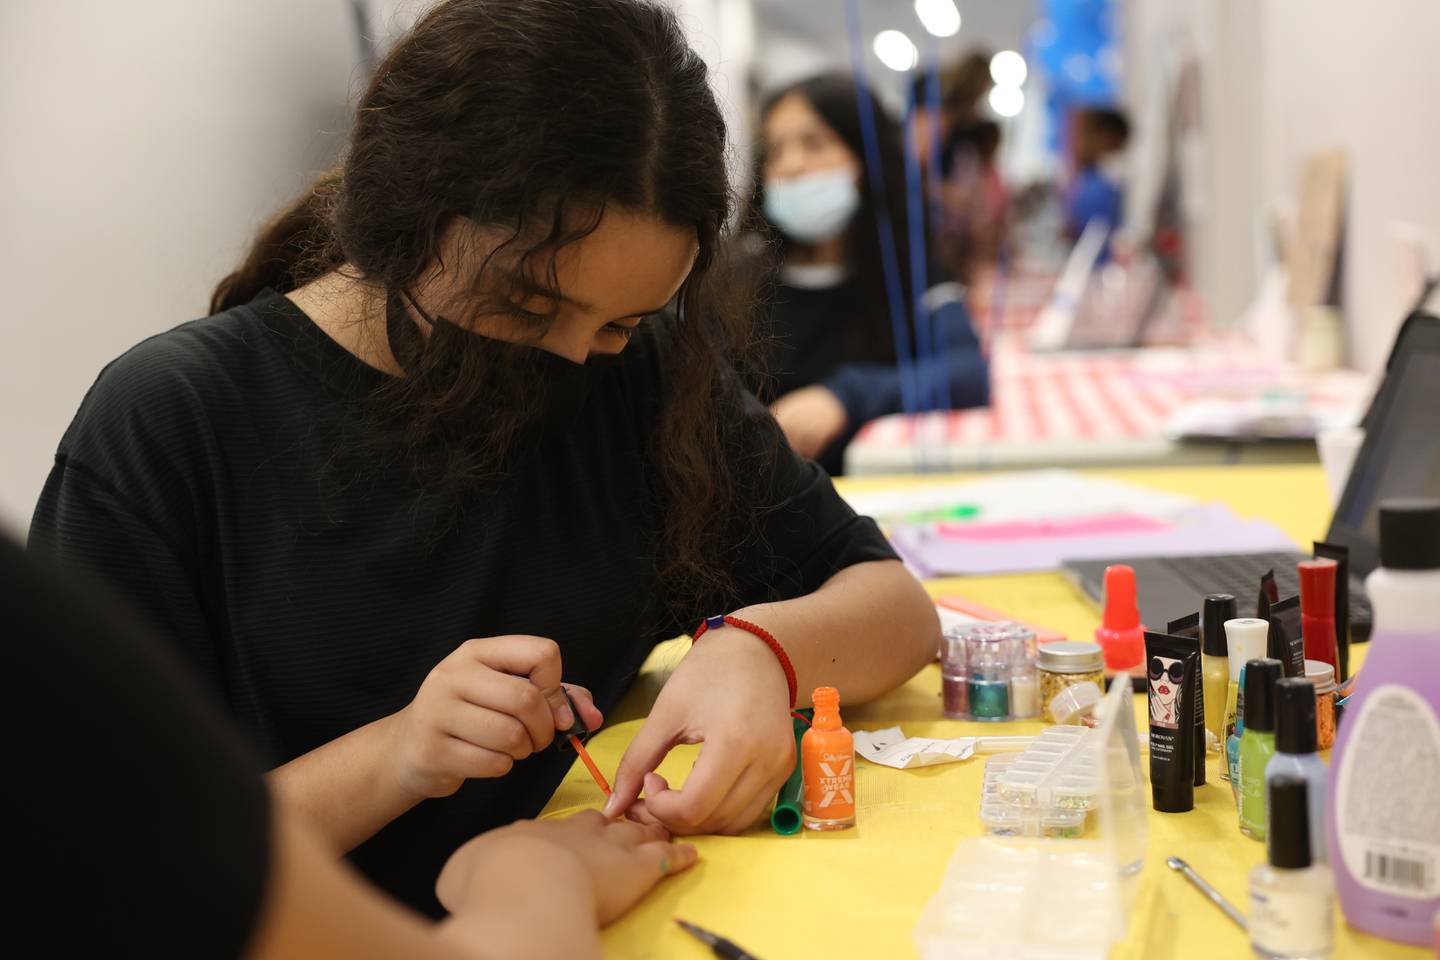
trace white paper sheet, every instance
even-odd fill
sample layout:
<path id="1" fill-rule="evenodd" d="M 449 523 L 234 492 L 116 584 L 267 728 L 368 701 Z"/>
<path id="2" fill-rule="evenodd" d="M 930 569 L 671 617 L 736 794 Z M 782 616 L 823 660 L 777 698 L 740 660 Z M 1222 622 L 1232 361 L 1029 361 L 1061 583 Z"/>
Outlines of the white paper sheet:
<path id="1" fill-rule="evenodd" d="M 856 754 L 872 762 L 897 769 L 934 765 L 962 761 L 972 756 L 975 751 L 976 738 L 970 737 L 952 739 L 906 738 L 899 726 L 876 731 L 859 731 L 853 734 Z"/>

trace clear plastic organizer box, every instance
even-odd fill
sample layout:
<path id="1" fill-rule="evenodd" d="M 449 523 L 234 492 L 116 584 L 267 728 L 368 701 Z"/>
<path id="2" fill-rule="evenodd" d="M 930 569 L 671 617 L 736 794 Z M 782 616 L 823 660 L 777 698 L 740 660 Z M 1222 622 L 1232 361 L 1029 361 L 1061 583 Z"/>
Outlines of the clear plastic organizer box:
<path id="1" fill-rule="evenodd" d="M 1003 836 L 1078 838 L 1085 833 L 1090 812 L 1097 803 L 1098 788 L 1094 731 L 1081 726 L 1053 726 L 1046 729 L 1023 753 L 994 755 L 987 760 L 980 804 L 980 820 L 988 834 Z"/>

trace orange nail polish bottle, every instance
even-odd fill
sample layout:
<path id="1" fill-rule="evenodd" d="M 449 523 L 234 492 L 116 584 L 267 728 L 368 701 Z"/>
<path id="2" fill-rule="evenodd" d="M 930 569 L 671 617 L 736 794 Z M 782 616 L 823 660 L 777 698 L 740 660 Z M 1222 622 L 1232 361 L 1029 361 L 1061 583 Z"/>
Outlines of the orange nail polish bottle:
<path id="1" fill-rule="evenodd" d="M 838 691 L 832 687 L 815 688 L 812 697 L 814 717 L 811 727 L 803 736 L 801 745 L 804 788 L 803 795 L 803 820 L 805 828 L 813 830 L 838 830 L 853 827 L 855 823 L 854 751 L 852 733 L 841 724 Z"/>

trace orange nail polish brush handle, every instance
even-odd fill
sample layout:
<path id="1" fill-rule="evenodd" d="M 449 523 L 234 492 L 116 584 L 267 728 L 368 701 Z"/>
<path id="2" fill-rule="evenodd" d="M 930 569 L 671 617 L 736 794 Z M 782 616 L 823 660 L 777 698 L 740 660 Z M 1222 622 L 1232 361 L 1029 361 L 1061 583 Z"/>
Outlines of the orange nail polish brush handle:
<path id="1" fill-rule="evenodd" d="M 576 707 L 567 690 L 562 687 L 562 691 L 570 708 L 574 722 L 568 730 L 558 731 L 559 735 L 556 745 L 563 750 L 566 744 L 576 752 L 604 795 L 608 798 L 612 792 L 610 785 L 586 750 L 580 737 L 590 732 L 585 726 Z"/>

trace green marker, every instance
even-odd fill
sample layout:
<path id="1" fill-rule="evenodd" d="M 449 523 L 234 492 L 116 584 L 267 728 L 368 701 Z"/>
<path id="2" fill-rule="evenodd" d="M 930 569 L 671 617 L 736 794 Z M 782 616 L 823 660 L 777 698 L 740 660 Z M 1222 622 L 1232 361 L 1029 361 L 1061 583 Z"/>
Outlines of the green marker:
<path id="1" fill-rule="evenodd" d="M 975 519 L 980 513 L 980 506 L 966 503 L 944 508 L 920 511 L 907 515 L 906 523 L 919 524 L 937 522 L 966 521 Z"/>
<path id="2" fill-rule="evenodd" d="M 771 825 L 776 833 L 785 836 L 793 835 L 800 831 L 802 824 L 803 773 L 801 763 L 800 742 L 809 725 L 809 719 L 813 718 L 813 709 L 807 708 L 795 712 L 805 716 L 805 720 L 791 718 L 796 742 L 796 755 L 795 768 L 778 793 L 771 817 Z"/>

